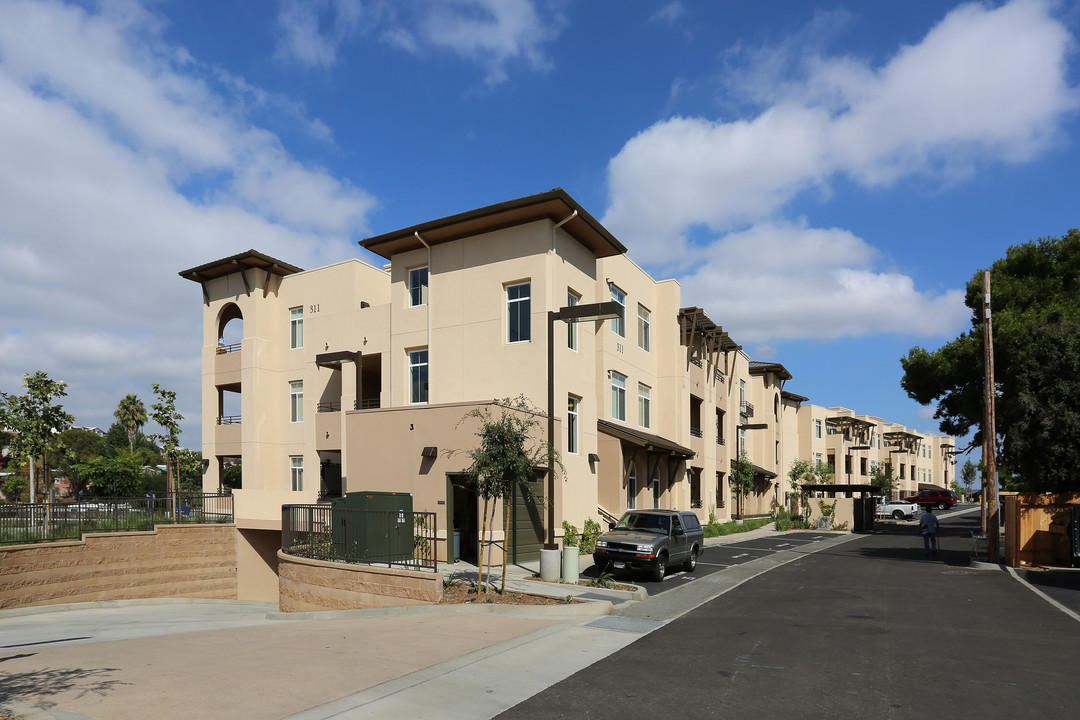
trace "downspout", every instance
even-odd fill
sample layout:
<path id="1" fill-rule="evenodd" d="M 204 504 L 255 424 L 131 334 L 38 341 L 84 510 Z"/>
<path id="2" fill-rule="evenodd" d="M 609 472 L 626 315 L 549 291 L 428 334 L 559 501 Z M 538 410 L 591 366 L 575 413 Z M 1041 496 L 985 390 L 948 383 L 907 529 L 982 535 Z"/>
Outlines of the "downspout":
<path id="1" fill-rule="evenodd" d="M 418 240 L 427 250 L 427 266 L 429 277 L 428 292 L 428 296 L 425 300 L 426 318 L 426 345 L 429 355 L 429 368 L 431 363 L 430 356 L 431 351 L 430 344 L 430 289 L 432 273 L 431 262 L 431 247 L 422 237 L 418 231 L 414 231 L 414 235 Z"/>

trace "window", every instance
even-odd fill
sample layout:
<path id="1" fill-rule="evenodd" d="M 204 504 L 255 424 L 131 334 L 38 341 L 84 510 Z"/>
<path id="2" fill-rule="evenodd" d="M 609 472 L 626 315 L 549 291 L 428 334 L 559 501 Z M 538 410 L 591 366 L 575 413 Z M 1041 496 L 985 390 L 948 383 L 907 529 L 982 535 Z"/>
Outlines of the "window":
<path id="1" fill-rule="evenodd" d="M 304 460 L 303 456 L 290 456 L 290 469 L 291 491 L 303 491 L 304 487 Z"/>
<path id="2" fill-rule="evenodd" d="M 409 385 L 410 389 L 409 400 L 410 404 L 428 403 L 428 349 L 424 349 L 409 351 Z"/>
<path id="3" fill-rule="evenodd" d="M 715 508 L 723 508 L 725 505 L 724 482 L 724 473 L 720 472 L 716 472 L 715 504 Z"/>
<path id="4" fill-rule="evenodd" d="M 822 455 L 821 453 L 815 453 L 815 466 L 819 467 L 823 464 Z"/>
<path id="5" fill-rule="evenodd" d="M 627 483 L 627 509 L 631 510 L 636 509 L 637 484 L 636 469 L 636 463 L 632 463 Z"/>
<path id="6" fill-rule="evenodd" d="M 617 420 L 626 421 L 626 376 L 612 370 L 611 376 L 612 404 L 612 417 Z"/>
<path id="7" fill-rule="evenodd" d="M 745 410 L 746 398 L 746 391 L 745 380 L 740 380 L 739 396 L 740 404 L 740 410 Z"/>
<path id="8" fill-rule="evenodd" d="M 298 423 L 303 421 L 303 381 L 294 381 L 290 383 L 290 418 L 292 423 Z"/>
<path id="9" fill-rule="evenodd" d="M 568 337 L 567 341 L 569 349 L 576 351 L 578 350 L 578 322 L 567 322 Z M 567 306 L 576 306 L 579 302 L 580 296 L 568 290 L 567 297 Z"/>
<path id="10" fill-rule="evenodd" d="M 303 347 L 303 307 L 295 307 L 290 309 L 290 349 L 298 349 Z"/>
<path id="11" fill-rule="evenodd" d="M 651 388 L 643 384 L 639 383 L 638 390 L 638 406 L 639 424 L 644 428 L 651 428 Z"/>
<path id="12" fill-rule="evenodd" d="M 527 342 L 531 340 L 530 283 L 526 282 L 506 286 L 507 343 Z"/>
<path id="13" fill-rule="evenodd" d="M 660 476 L 659 465 L 654 470 L 652 478 L 653 509 L 660 509 L 660 498 L 661 494 L 660 485 Z"/>
<path id="14" fill-rule="evenodd" d="M 818 440 L 822 438 L 822 422 L 819 418 L 814 420 L 815 436 Z"/>
<path id="15" fill-rule="evenodd" d="M 571 394 L 568 398 L 567 442 L 567 452 L 571 454 L 577 454 L 579 450 L 578 440 L 579 424 L 579 399 Z"/>
<path id="16" fill-rule="evenodd" d="M 619 304 L 622 308 L 622 317 L 617 317 L 611 320 L 611 326 L 616 335 L 621 337 L 625 337 L 625 293 L 614 284 L 610 284 L 611 299 Z"/>
<path id="17" fill-rule="evenodd" d="M 428 266 L 422 266 L 409 269 L 408 274 L 409 304 L 410 307 L 422 306 L 427 304 L 428 296 L 429 275 Z"/>
<path id="18" fill-rule="evenodd" d="M 651 315 L 650 311 L 640 304 L 638 306 L 638 346 L 646 352 L 650 352 L 650 335 Z"/>

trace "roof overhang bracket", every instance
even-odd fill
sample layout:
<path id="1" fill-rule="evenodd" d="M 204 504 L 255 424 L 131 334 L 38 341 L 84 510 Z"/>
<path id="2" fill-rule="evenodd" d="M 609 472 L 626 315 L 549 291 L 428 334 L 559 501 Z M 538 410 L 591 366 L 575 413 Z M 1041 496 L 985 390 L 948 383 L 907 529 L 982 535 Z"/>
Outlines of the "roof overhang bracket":
<path id="1" fill-rule="evenodd" d="M 251 287 L 245 273 L 245 269 L 238 260 L 234 260 L 233 263 L 237 268 L 245 287 L 247 296 L 251 296 Z"/>

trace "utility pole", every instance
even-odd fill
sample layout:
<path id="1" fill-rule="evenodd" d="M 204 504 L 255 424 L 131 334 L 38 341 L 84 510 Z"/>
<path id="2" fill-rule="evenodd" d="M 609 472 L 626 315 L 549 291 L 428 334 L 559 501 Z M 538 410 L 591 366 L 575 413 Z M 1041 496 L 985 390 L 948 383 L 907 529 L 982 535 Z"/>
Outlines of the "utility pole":
<path id="1" fill-rule="evenodd" d="M 985 271 L 983 280 L 984 300 L 984 353 L 985 370 L 984 385 L 985 399 L 983 428 L 983 459 L 986 470 L 983 480 L 983 528 L 987 541 L 987 562 L 997 562 L 999 555 L 999 517 L 996 470 L 995 389 L 992 332 L 990 271 Z"/>

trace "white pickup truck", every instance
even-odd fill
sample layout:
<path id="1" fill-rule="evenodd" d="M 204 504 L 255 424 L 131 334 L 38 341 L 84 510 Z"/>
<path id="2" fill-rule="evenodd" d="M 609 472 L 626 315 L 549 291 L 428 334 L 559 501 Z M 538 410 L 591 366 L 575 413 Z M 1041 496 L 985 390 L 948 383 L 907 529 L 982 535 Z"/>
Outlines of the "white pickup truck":
<path id="1" fill-rule="evenodd" d="M 889 500 L 879 503 L 876 507 L 876 517 L 890 517 L 897 520 L 911 519 L 920 515 L 922 511 L 918 504 L 901 500 Z"/>

